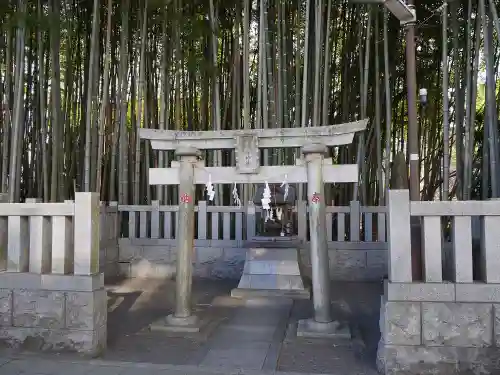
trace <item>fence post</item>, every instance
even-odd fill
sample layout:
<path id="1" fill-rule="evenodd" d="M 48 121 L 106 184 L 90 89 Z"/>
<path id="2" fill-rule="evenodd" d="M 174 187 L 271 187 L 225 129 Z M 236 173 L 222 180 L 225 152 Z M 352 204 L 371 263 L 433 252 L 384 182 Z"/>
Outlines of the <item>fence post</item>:
<path id="1" fill-rule="evenodd" d="M 308 237 L 307 234 L 307 222 L 308 218 L 307 209 L 307 202 L 303 200 L 299 200 L 298 202 L 297 200 L 297 221 L 298 229 L 297 227 L 298 235 L 298 239 L 302 239 L 306 242 Z"/>
<path id="2" fill-rule="evenodd" d="M 8 217 L 0 217 L 0 271 L 3 271 L 7 269 L 7 253 L 8 239 L 7 241 L 8 235 Z M 0 193 L 0 203 L 8 203 L 8 194 L 4 193 Z"/>
<path id="3" fill-rule="evenodd" d="M 452 280 L 458 283 L 473 283 L 473 260 L 472 241 L 471 216 L 453 216 L 452 234 L 453 254 L 453 270 L 454 272 Z"/>
<path id="4" fill-rule="evenodd" d="M 104 244 L 107 239 L 106 237 L 108 230 L 107 225 L 108 227 L 108 219 L 107 221 L 108 210 L 106 204 L 106 202 L 100 201 L 99 206 L 99 219 L 100 225 L 99 223 L 100 233 L 100 244 Z"/>
<path id="5" fill-rule="evenodd" d="M 7 268 L 7 256 L 8 236 L 8 221 L 7 217 L 0 217 L 0 271 L 5 271 Z"/>
<path id="6" fill-rule="evenodd" d="M 246 240 L 249 241 L 256 235 L 255 230 L 256 230 L 255 225 L 256 227 L 256 211 L 254 203 L 251 201 L 249 201 L 247 206 L 246 215 Z"/>
<path id="7" fill-rule="evenodd" d="M 201 199 L 198 203 L 198 211 L 197 215 L 198 219 L 197 238 L 197 239 L 202 240 L 206 240 L 207 236 L 207 202 L 205 201 L 201 201 Z"/>
<path id="8" fill-rule="evenodd" d="M 349 217 L 350 225 L 350 241 L 352 242 L 359 241 L 360 239 L 360 205 L 359 201 L 351 201 L 350 204 L 350 213 Z"/>
<path id="9" fill-rule="evenodd" d="M 99 270 L 100 220 L 100 210 L 99 193 L 80 192 L 75 194 L 74 232 L 74 275 L 90 275 L 97 274 Z"/>
<path id="10" fill-rule="evenodd" d="M 152 206 L 151 215 L 151 238 L 153 239 L 157 239 L 159 238 L 160 216 L 159 210 L 160 202 L 157 200 L 151 202 Z"/>
<path id="11" fill-rule="evenodd" d="M 121 222 L 120 217 L 120 213 L 118 209 L 118 202 L 116 201 L 112 201 L 114 202 L 109 202 L 109 207 L 114 209 L 112 210 L 113 214 L 113 219 L 112 224 L 113 224 L 111 237 L 112 239 L 116 239 L 117 241 L 120 236 L 120 228 L 121 228 L 120 224 Z"/>
<path id="12" fill-rule="evenodd" d="M 45 216 L 31 216 L 29 219 L 29 239 L 30 243 L 29 250 L 30 253 L 29 258 L 29 272 L 39 274 L 49 272 L 51 268 L 51 226 L 50 219 Z M 32 204 L 40 203 L 43 201 L 38 198 L 27 198 L 25 203 Z"/>
<path id="13" fill-rule="evenodd" d="M 27 217 L 19 216 L 8 216 L 8 229 L 7 233 L 8 239 L 8 249 L 7 270 L 11 272 L 29 272 L 29 223 Z"/>
<path id="14" fill-rule="evenodd" d="M 54 216 L 52 219 L 52 261 L 51 270 L 53 274 L 68 274 L 73 270 L 74 260 L 73 222 L 73 218 L 64 216 Z"/>
<path id="15" fill-rule="evenodd" d="M 481 242 L 481 267 L 483 280 L 487 283 L 500 283 L 500 255 L 499 257 L 500 249 L 500 216 L 484 216 L 482 219 Z"/>
<path id="16" fill-rule="evenodd" d="M 52 261 L 51 270 L 53 274 L 68 274 L 73 271 L 74 261 L 74 239 L 73 235 L 74 231 L 73 225 L 74 221 L 74 217 L 68 216 L 54 216 L 52 219 Z M 74 206 L 74 200 L 65 200 L 64 203 Z"/>
<path id="17" fill-rule="evenodd" d="M 392 282 L 412 282 L 411 242 L 410 211 L 409 190 L 389 190 L 388 195 L 388 235 L 389 267 L 389 280 Z"/>

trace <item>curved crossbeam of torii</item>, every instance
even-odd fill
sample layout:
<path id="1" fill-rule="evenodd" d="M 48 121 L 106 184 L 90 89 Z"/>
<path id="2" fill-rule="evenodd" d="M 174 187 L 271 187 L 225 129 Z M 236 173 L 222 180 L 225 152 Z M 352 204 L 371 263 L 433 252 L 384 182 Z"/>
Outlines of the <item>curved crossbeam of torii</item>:
<path id="1" fill-rule="evenodd" d="M 259 148 L 268 148 L 279 147 L 283 148 L 292 147 L 300 147 L 310 143 L 320 143 L 326 146 L 338 146 L 352 143 L 355 132 L 363 131 L 367 128 L 368 119 L 358 121 L 329 126 L 298 128 L 280 128 L 258 129 L 234 130 L 206 131 L 185 131 L 163 130 L 151 129 L 143 128 L 139 130 L 139 135 L 141 139 L 150 140 L 152 148 L 158 150 L 174 150 L 184 143 L 199 149 L 228 149 L 235 148 L 235 139 L 241 136 L 259 137 Z"/>
<path id="2" fill-rule="evenodd" d="M 307 183 L 307 177 L 303 164 L 303 160 L 298 159 L 295 166 L 260 166 L 258 148 L 277 148 L 300 147 L 316 143 L 326 146 L 338 146 L 352 143 L 355 133 L 365 130 L 368 120 L 359 121 L 330 126 L 301 128 L 267 129 L 208 131 L 182 131 L 147 129 L 139 129 L 140 138 L 151 141 L 152 148 L 156 150 L 175 150 L 187 146 L 199 149 L 236 149 L 236 167 L 205 167 L 202 160 L 194 172 L 194 184 L 205 184 L 210 176 L 212 183 L 226 184 L 241 183 L 281 183 L 285 174 L 289 182 L 298 183 Z M 331 159 L 324 159 L 323 179 L 324 183 L 337 183 L 356 182 L 358 178 L 358 168 L 357 164 L 333 165 Z M 176 185 L 180 184 L 178 169 L 179 163 L 174 161 L 170 168 L 149 168 L 149 185 Z"/>
<path id="3" fill-rule="evenodd" d="M 215 183 L 280 183 L 286 174 L 289 183 L 307 183 L 307 194 L 309 202 L 310 246 L 312 273 L 314 315 L 312 319 L 299 322 L 298 332 L 312 332 L 313 337 L 319 332 L 329 334 L 341 334 L 350 337 L 350 331 L 339 331 L 339 324 L 332 319 L 331 312 L 329 286 L 329 265 L 326 238 L 326 219 L 324 193 L 324 183 L 358 182 L 358 168 L 357 164 L 345 165 L 333 165 L 331 158 L 326 159 L 327 147 L 345 145 L 352 143 L 355 133 L 366 129 L 368 119 L 359 121 L 331 126 L 300 128 L 207 131 L 180 131 L 145 129 L 140 129 L 139 138 L 150 140 L 153 150 L 174 150 L 179 160 L 172 163 L 170 168 L 149 168 L 149 184 L 154 185 L 179 185 L 179 225 L 177 233 L 177 255 L 176 306 L 174 314 L 168 316 L 165 324 L 175 330 L 183 329 L 190 331 L 200 330 L 200 322 L 192 312 L 191 306 L 192 264 L 194 233 L 194 196 L 196 184 Z M 295 166 L 260 166 L 259 148 L 287 148 L 300 146 L 303 157 L 297 160 Z M 236 167 L 204 167 L 204 161 L 198 160 L 201 149 L 235 149 Z"/>

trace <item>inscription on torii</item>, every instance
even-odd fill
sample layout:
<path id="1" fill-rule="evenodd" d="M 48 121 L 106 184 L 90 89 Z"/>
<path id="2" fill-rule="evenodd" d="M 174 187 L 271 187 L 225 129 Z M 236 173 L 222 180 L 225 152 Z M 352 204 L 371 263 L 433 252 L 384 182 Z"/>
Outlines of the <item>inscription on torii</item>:
<path id="1" fill-rule="evenodd" d="M 236 137 L 235 153 L 236 169 L 238 173 L 246 174 L 250 173 L 253 174 L 259 172 L 260 164 L 259 142 L 259 138 L 254 135 L 240 135 Z"/>

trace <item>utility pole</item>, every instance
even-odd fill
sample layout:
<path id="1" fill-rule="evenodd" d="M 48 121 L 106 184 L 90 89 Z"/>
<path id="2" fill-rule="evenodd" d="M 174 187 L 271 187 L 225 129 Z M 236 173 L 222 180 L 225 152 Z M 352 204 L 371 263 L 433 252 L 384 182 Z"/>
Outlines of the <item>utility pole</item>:
<path id="1" fill-rule="evenodd" d="M 420 182 L 419 159 L 419 125 L 417 115 L 417 93 L 416 70 L 416 56 L 415 33 L 416 18 L 414 0 L 408 0 L 406 5 L 413 16 L 412 18 L 401 22 L 405 26 L 406 56 L 407 101 L 408 103 L 408 130 L 409 164 L 410 173 L 409 179 L 410 201 L 420 201 Z M 422 276 L 421 241 L 421 225 L 420 218 L 416 217 L 412 217 L 411 224 L 411 241 L 412 245 L 411 250 L 413 280 L 421 280 Z"/>
<path id="2" fill-rule="evenodd" d="M 406 41 L 406 67 L 407 89 L 408 113 L 408 135 L 409 157 L 410 176 L 409 180 L 410 196 L 410 200 L 415 201 L 420 200 L 420 184 L 419 161 L 419 152 L 418 127 L 416 95 L 417 90 L 416 75 L 416 58 L 415 53 L 416 49 L 415 42 L 415 20 L 405 24 L 406 33 L 405 37 Z M 407 4 L 410 9 L 415 9 L 413 0 L 408 0 Z"/>
<path id="3" fill-rule="evenodd" d="M 416 71 L 416 56 L 415 36 L 416 14 L 414 0 L 376 0 L 348 0 L 357 3 L 378 3 L 382 4 L 399 20 L 401 25 L 405 28 L 406 52 L 406 67 L 408 114 L 408 146 L 410 174 L 409 179 L 410 201 L 420 201 L 419 147 L 419 126 L 417 116 L 417 94 Z M 412 217 L 411 224 L 412 249 L 411 254 L 412 260 L 413 280 L 421 280 L 422 275 L 421 246 L 421 225 L 420 218 L 416 217 Z"/>
<path id="4" fill-rule="evenodd" d="M 416 71 L 416 56 L 415 36 L 416 14 L 414 0 L 348 0 L 354 3 L 382 4 L 400 21 L 400 25 L 405 28 L 406 54 L 406 69 L 408 112 L 408 143 L 410 174 L 409 182 L 410 194 L 410 200 L 415 201 L 420 200 L 420 184 L 419 161 L 419 142 L 418 138 L 419 130 L 419 126 L 417 116 L 417 94 Z"/>

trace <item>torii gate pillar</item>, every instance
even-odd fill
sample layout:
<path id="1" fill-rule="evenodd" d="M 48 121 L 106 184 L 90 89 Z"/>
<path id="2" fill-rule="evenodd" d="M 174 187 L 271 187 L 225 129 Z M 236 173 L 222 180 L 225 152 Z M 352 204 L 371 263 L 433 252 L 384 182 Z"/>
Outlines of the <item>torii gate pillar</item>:
<path id="1" fill-rule="evenodd" d="M 165 322 L 160 322 L 151 326 L 153 330 L 158 330 L 188 332 L 198 332 L 200 328 L 199 320 L 197 316 L 192 314 L 191 300 L 192 298 L 192 269 L 195 217 L 194 202 L 195 188 L 194 169 L 200 155 L 200 150 L 192 147 L 180 147 L 175 150 L 175 154 L 179 159 L 179 221 L 177 224 L 177 249 L 175 309 L 174 313 L 168 316 Z"/>
<path id="2" fill-rule="evenodd" d="M 331 321 L 330 294 L 329 259 L 328 254 L 326 232 L 326 215 L 324 195 L 324 186 L 322 169 L 324 156 L 327 152 L 326 146 L 319 144 L 311 144 L 303 147 L 302 152 L 305 158 L 308 183 L 307 184 L 307 195 L 309 203 L 310 243 L 310 252 L 312 271 L 313 303 L 314 305 L 314 320 L 319 322 L 326 323 Z"/>
<path id="3" fill-rule="evenodd" d="M 351 339 L 351 333 L 349 327 L 332 319 L 330 293 L 329 260 L 326 233 L 326 213 L 324 195 L 323 160 L 328 148 L 322 144 L 317 143 L 305 145 L 301 150 L 305 158 L 307 176 L 307 195 L 309 203 L 310 247 L 310 253 L 312 269 L 312 279 L 314 314 L 312 319 L 300 320 L 297 327 L 297 336 L 308 337 L 327 337 Z"/>

